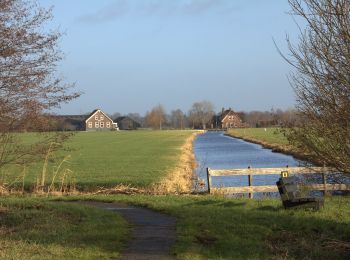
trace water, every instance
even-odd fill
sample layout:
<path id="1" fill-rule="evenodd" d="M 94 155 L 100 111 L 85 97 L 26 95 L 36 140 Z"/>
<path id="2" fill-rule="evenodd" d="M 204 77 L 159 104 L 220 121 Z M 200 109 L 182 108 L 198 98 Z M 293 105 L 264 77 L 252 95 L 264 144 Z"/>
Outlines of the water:
<path id="1" fill-rule="evenodd" d="M 197 162 L 198 163 L 197 174 L 199 178 L 206 182 L 206 168 L 217 169 L 247 168 L 249 166 L 256 168 L 260 168 L 269 167 L 273 168 L 289 166 L 300 166 L 302 163 L 291 156 L 278 153 L 273 153 L 271 150 L 262 148 L 262 146 L 231 137 L 225 136 L 223 132 L 208 132 L 198 136 L 194 142 L 194 150 Z M 226 176 L 224 177 L 212 177 L 213 186 L 248 186 L 248 176 Z M 253 185 L 276 185 L 276 182 L 280 176 L 278 175 L 259 175 L 253 177 Z M 275 194 L 270 194 L 274 196 Z"/>

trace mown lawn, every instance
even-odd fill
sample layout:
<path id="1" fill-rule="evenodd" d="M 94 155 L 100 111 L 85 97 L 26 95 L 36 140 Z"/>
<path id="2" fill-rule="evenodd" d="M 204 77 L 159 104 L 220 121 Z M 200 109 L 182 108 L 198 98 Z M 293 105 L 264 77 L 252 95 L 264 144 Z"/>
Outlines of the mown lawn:
<path id="1" fill-rule="evenodd" d="M 279 128 L 241 128 L 239 129 L 232 129 L 228 130 L 228 134 L 232 134 L 234 136 L 243 138 L 254 139 L 271 144 L 282 145 L 287 145 L 288 141 Z"/>
<path id="2" fill-rule="evenodd" d="M 185 140 L 194 132 L 190 131 L 117 131 L 113 132 L 77 132 L 66 145 L 66 150 L 56 155 L 62 158 L 55 160 L 51 159 L 45 176 L 46 184 L 50 184 L 63 157 L 67 156 L 67 161 L 62 164 L 55 178 L 55 182 L 60 183 L 65 173 L 65 181 L 74 182 L 79 190 L 95 190 L 99 187 L 113 187 L 119 184 L 130 185 L 140 187 L 146 187 L 151 184 L 158 181 L 169 173 L 179 162 L 179 158 L 181 154 L 181 147 L 185 142 Z M 37 180 L 41 180 L 44 162 L 40 161 L 35 164 L 28 167 L 25 173 L 25 182 L 28 189 L 35 184 Z M 23 169 L 15 169 L 3 169 L 0 177 L 7 178 L 9 183 L 18 177 L 17 185 L 21 185 L 22 181 Z M 24 138 L 29 142 L 31 138 L 38 138 L 33 134 L 23 134 Z"/>
<path id="3" fill-rule="evenodd" d="M 283 210 L 280 200 L 272 199 L 251 200 L 247 199 L 237 199 L 209 196 L 153 196 L 137 195 L 133 196 L 116 195 L 112 196 L 97 196 L 83 197 L 86 199 L 121 202 L 145 206 L 177 217 L 177 242 L 173 252 L 179 259 L 349 259 L 350 253 L 350 197 L 339 197 L 327 198 L 324 209 L 317 212 L 304 210 Z"/>
<path id="4" fill-rule="evenodd" d="M 15 197 L 0 197 L 0 259 L 108 259 L 119 256 L 125 240 L 129 238 L 129 229 L 127 224 L 120 216 L 108 211 L 102 211 L 94 208 L 60 202 L 50 202 L 46 199 L 41 198 Z"/>

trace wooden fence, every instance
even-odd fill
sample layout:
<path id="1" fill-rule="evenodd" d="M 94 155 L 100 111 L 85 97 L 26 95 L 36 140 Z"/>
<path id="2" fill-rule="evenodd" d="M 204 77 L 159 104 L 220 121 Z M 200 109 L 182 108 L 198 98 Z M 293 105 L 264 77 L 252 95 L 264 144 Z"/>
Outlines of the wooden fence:
<path id="1" fill-rule="evenodd" d="M 322 184 L 311 184 L 303 185 L 303 189 L 308 190 L 331 191 L 335 191 L 339 190 L 343 191 L 346 190 L 350 191 L 350 184 L 327 184 L 326 178 L 327 174 L 333 174 L 337 172 L 335 169 L 326 167 L 296 167 L 274 168 L 253 168 L 249 167 L 245 169 L 234 169 L 216 170 L 207 168 L 208 193 L 249 193 L 249 197 L 252 198 L 254 192 L 278 192 L 278 189 L 276 185 L 258 186 L 253 186 L 253 175 L 279 175 L 283 173 L 294 174 L 320 174 L 322 177 Z M 244 176 L 246 175 L 248 179 L 248 186 L 222 187 L 212 187 L 212 176 Z"/>

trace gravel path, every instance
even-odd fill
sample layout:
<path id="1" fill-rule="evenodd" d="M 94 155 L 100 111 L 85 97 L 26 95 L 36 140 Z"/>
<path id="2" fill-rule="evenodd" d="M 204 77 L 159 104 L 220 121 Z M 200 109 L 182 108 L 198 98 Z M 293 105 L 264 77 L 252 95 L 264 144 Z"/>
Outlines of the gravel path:
<path id="1" fill-rule="evenodd" d="M 90 205 L 107 210 L 110 210 L 119 214 L 127 220 L 133 227 L 133 231 L 132 238 L 126 248 L 122 253 L 122 259 L 150 260 L 165 259 L 175 259 L 175 256 L 170 255 L 170 251 L 176 240 L 176 218 L 144 208 L 136 207 L 123 204 L 115 203 L 91 202 L 78 202 L 82 204 Z"/>

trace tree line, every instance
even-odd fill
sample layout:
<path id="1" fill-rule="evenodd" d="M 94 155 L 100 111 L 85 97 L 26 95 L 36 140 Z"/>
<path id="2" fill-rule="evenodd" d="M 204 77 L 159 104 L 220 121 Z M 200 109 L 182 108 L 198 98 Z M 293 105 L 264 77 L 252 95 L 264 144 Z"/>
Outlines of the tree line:
<path id="1" fill-rule="evenodd" d="M 163 105 L 159 105 L 155 106 L 148 111 L 143 116 L 138 113 L 129 113 L 124 115 L 138 122 L 143 128 L 162 129 L 203 129 L 220 128 L 219 118 L 223 111 L 223 107 L 220 111 L 215 111 L 214 105 L 209 101 L 200 101 L 194 103 L 188 111 L 184 111 L 179 108 L 167 112 Z M 245 127 L 265 127 L 295 125 L 298 123 L 298 117 L 296 109 L 288 109 L 284 110 L 280 109 L 272 109 L 269 111 L 251 111 L 247 112 L 243 111 L 235 111 L 243 121 Z M 111 119 L 115 119 L 123 115 L 117 112 L 116 112 L 111 115 Z"/>

